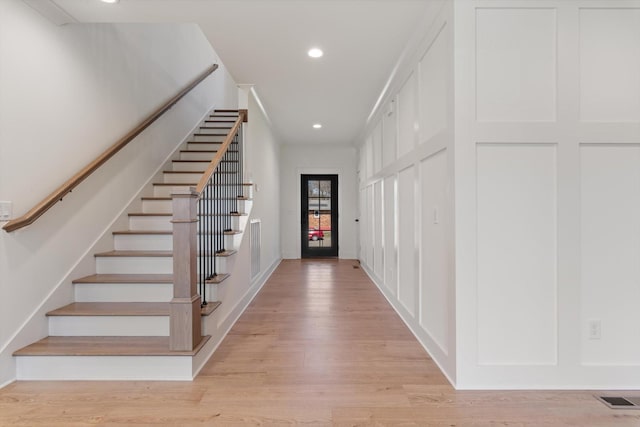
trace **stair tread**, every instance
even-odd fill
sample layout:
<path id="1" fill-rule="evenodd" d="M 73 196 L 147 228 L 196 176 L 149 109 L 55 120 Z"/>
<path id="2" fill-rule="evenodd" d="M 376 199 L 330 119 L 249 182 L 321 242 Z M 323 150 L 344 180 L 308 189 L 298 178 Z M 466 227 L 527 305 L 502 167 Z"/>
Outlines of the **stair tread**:
<path id="1" fill-rule="evenodd" d="M 74 284 L 108 283 L 173 283 L 173 274 L 94 274 L 73 281 Z"/>
<path id="2" fill-rule="evenodd" d="M 93 256 L 98 257 L 173 257 L 173 251 L 146 251 L 124 250 L 114 250 L 112 251 L 98 253 Z"/>
<path id="3" fill-rule="evenodd" d="M 197 183 L 153 183 L 154 186 L 195 186 L 193 187 L 197 186 Z"/>
<path id="4" fill-rule="evenodd" d="M 180 153 L 217 153 L 217 150 L 181 150 Z"/>
<path id="5" fill-rule="evenodd" d="M 170 306 L 168 302 L 75 302 L 47 313 L 47 316 L 162 316 L 169 315 L 170 310 Z"/>
<path id="6" fill-rule="evenodd" d="M 128 216 L 130 217 L 134 216 L 139 217 L 172 217 L 173 213 L 129 213 Z M 242 212 L 238 213 L 234 213 L 230 214 L 229 213 L 223 214 L 210 214 L 208 215 L 215 216 L 246 216 L 249 214 Z"/>
<path id="7" fill-rule="evenodd" d="M 119 231 L 116 231 L 111 234 L 116 235 L 171 235 L 174 233 L 170 230 L 165 230 L 167 231 L 159 230 L 123 230 Z"/>
<path id="8" fill-rule="evenodd" d="M 65 336 L 50 336 L 23 348 L 13 353 L 14 356 L 192 356 L 198 353 L 211 337 L 203 336 L 201 342 L 192 351 L 169 351 L 169 337 L 127 336 L 123 337 L 117 336 L 110 337 L 100 336 L 69 337 Z"/>
<path id="9" fill-rule="evenodd" d="M 75 302 L 47 313 L 47 316 L 169 316 L 170 312 L 170 302 Z M 207 306 L 203 307 L 201 311 L 201 315 L 205 316 L 210 314 L 221 304 L 218 302 L 209 302 Z"/>
<path id="10" fill-rule="evenodd" d="M 169 230 L 165 231 L 149 230 L 123 230 L 121 231 L 116 231 L 111 234 L 116 235 L 173 235 L 173 231 Z M 239 230 L 233 230 L 229 232 L 224 232 L 225 235 L 233 235 L 243 233 Z M 201 234 L 203 233 L 198 233 Z"/>
<path id="11" fill-rule="evenodd" d="M 164 174 L 202 174 L 206 171 L 163 171 Z"/>
<path id="12" fill-rule="evenodd" d="M 237 253 L 237 251 L 235 250 L 226 250 L 222 252 L 215 254 L 219 257 L 229 257 Z"/>
<path id="13" fill-rule="evenodd" d="M 218 274 L 211 279 L 206 280 L 206 283 L 211 284 L 217 284 L 221 283 L 225 280 L 230 277 L 230 274 L 223 273 L 219 273 L 221 274 Z"/>
<path id="14" fill-rule="evenodd" d="M 220 306 L 221 302 L 217 301 L 209 301 L 205 306 L 201 308 L 201 315 L 203 316 L 207 316 L 211 314 Z"/>
<path id="15" fill-rule="evenodd" d="M 173 199 L 170 197 L 142 197 L 141 200 L 146 201 L 170 201 Z M 254 199 L 249 199 L 248 197 L 244 196 L 243 197 L 231 198 L 219 198 L 216 200 L 230 200 L 247 201 L 251 201 Z M 244 184 L 242 185 L 246 185 L 248 184 Z"/>

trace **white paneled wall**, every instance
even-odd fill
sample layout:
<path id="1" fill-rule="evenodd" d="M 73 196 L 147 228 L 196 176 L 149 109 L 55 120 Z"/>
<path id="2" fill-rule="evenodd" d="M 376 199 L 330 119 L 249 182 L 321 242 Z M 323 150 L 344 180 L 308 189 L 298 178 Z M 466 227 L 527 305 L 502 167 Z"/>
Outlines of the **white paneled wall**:
<path id="1" fill-rule="evenodd" d="M 591 322 L 599 322 L 601 326 L 601 340 L 589 340 L 589 329 L 584 328 L 582 363 L 596 365 L 640 365 L 640 334 L 638 330 L 638 310 L 640 299 L 640 144 L 585 144 L 580 147 L 581 169 L 581 236 L 582 322 L 587 325 Z"/>
<path id="2" fill-rule="evenodd" d="M 398 113 L 397 117 L 398 129 L 398 155 L 402 156 L 411 152 L 416 147 L 417 97 L 417 84 L 415 74 L 412 70 L 412 72 L 405 82 L 398 96 Z"/>
<path id="3" fill-rule="evenodd" d="M 557 341 L 557 265 L 557 219 L 556 146 L 549 144 L 477 144 L 477 242 L 478 258 L 477 283 L 478 364 L 518 364 L 543 365 L 556 363 Z"/>
<path id="4" fill-rule="evenodd" d="M 361 140 L 361 163 L 367 170 L 360 178 L 361 217 L 368 230 L 361 240 L 364 268 L 457 388 L 640 388 L 640 214 L 640 0 L 458 0 L 439 3 L 440 11 L 424 24 L 413 51 L 406 55 Z"/>
<path id="5" fill-rule="evenodd" d="M 397 296 L 398 246 L 397 201 L 396 203 L 397 193 L 397 182 L 395 174 L 384 178 L 384 205 L 383 209 L 384 215 L 384 252 L 383 256 L 384 262 L 384 275 L 383 277 L 384 283 L 390 293 L 395 297 Z"/>
<path id="6" fill-rule="evenodd" d="M 374 251 L 374 260 L 373 264 L 375 273 L 378 278 L 384 278 L 384 240 L 383 217 L 383 181 L 377 181 L 374 185 L 373 192 L 374 190 L 373 204 L 372 208 L 374 217 L 372 234 Z"/>
<path id="7" fill-rule="evenodd" d="M 455 184 L 457 387 L 464 388 L 640 388 L 640 224 L 640 1 L 514 1 L 455 0 Z"/>
<path id="8" fill-rule="evenodd" d="M 420 265 L 422 266 L 420 277 L 420 324 L 428 333 L 444 354 L 448 354 L 449 345 L 448 337 L 451 332 L 451 326 L 449 321 L 451 306 L 447 303 L 450 299 L 452 278 L 450 274 L 448 255 L 447 235 L 446 230 L 450 228 L 450 217 L 447 213 L 448 200 L 447 187 L 441 184 L 447 183 L 448 151 L 444 149 L 421 161 L 420 166 L 420 182 L 419 180 L 421 206 Z"/>
<path id="9" fill-rule="evenodd" d="M 416 255 L 416 238 L 417 222 L 415 216 L 415 187 L 416 175 L 414 166 L 411 166 L 399 172 L 398 177 L 398 200 L 399 210 L 398 214 L 399 218 L 398 236 L 399 242 L 399 285 L 398 289 L 399 293 L 399 301 L 411 316 L 415 318 L 418 292 L 417 288 Z"/>
<path id="10" fill-rule="evenodd" d="M 437 6 L 439 10 L 423 27 L 429 29 L 416 44 L 419 49 L 405 62 L 404 67 L 369 126 L 360 151 L 360 165 L 367 170 L 360 174 L 361 218 L 361 261 L 365 269 L 417 337 L 453 382 L 455 378 L 455 319 L 452 247 L 453 243 L 452 200 L 452 157 L 447 154 L 453 146 L 452 129 L 452 28 L 449 24 L 453 11 L 451 4 Z"/>
<path id="11" fill-rule="evenodd" d="M 579 9 L 580 43 L 580 119 L 586 122 L 640 122 L 640 52 L 640 9 L 617 8 Z"/>
<path id="12" fill-rule="evenodd" d="M 476 8 L 476 80 L 477 84 L 476 112 L 477 122 L 536 122 L 555 121 L 556 112 L 556 11 L 552 8 L 506 8 Z"/>

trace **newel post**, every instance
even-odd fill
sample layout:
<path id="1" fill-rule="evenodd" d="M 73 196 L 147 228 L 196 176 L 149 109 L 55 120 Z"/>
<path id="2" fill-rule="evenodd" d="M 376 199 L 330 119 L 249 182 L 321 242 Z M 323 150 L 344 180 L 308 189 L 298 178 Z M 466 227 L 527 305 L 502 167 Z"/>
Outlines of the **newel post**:
<path id="1" fill-rule="evenodd" d="M 175 188 L 172 194 L 173 222 L 173 298 L 170 304 L 170 351 L 191 351 L 201 342 L 201 300 L 197 290 L 197 203 L 199 195 L 194 188 L 185 189 Z"/>

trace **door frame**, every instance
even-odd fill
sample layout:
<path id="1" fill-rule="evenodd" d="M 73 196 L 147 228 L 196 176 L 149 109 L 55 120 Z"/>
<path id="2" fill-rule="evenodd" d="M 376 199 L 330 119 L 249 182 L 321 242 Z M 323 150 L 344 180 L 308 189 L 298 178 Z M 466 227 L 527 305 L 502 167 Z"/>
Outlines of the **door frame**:
<path id="1" fill-rule="evenodd" d="M 300 228 L 300 250 L 301 258 L 328 257 L 339 258 L 339 202 L 340 192 L 339 188 L 340 176 L 338 173 L 300 173 L 299 200 L 299 207 L 301 215 Z M 311 180 L 331 180 L 331 246 L 326 248 L 309 248 L 308 243 L 308 234 L 309 222 L 308 217 L 309 213 L 308 206 L 308 188 L 306 183 Z"/>

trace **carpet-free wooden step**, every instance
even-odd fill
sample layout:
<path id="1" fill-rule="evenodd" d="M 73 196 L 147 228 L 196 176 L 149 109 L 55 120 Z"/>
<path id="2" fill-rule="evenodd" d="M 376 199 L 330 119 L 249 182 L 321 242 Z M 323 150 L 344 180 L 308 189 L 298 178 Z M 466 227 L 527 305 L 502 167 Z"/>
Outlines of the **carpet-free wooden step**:
<path id="1" fill-rule="evenodd" d="M 173 257 L 173 251 L 145 251 L 123 250 L 114 250 L 95 254 L 94 257 Z"/>
<path id="2" fill-rule="evenodd" d="M 111 234 L 115 235 L 173 235 L 173 231 L 167 231 L 145 230 L 124 230 L 120 231 L 116 231 Z M 230 231 L 225 231 L 221 234 L 228 235 L 237 235 L 243 233 L 239 230 L 232 230 Z M 200 232 L 199 235 L 203 235 Z M 214 233 L 218 235 L 220 233 Z"/>
<path id="3" fill-rule="evenodd" d="M 94 274 L 73 280 L 72 284 L 86 284 L 109 283 L 173 283 L 173 274 Z"/>
<path id="4" fill-rule="evenodd" d="M 219 284 L 223 282 L 228 278 L 230 277 L 230 274 L 222 274 L 220 273 L 210 279 L 206 280 L 206 283 L 211 284 Z"/>
<path id="5" fill-rule="evenodd" d="M 169 316 L 170 312 L 170 302 L 75 302 L 55 310 L 48 312 L 46 316 Z M 209 302 L 207 306 L 203 307 L 201 311 L 201 315 L 206 316 L 212 313 L 220 304 L 220 302 Z"/>
<path id="6" fill-rule="evenodd" d="M 118 336 L 114 337 L 92 336 L 75 337 L 57 336 L 47 337 L 13 353 L 14 356 L 194 356 L 201 350 L 211 337 L 207 335 L 202 337 L 201 342 L 191 351 L 170 351 L 169 346 L 169 337 L 148 337 Z"/>

